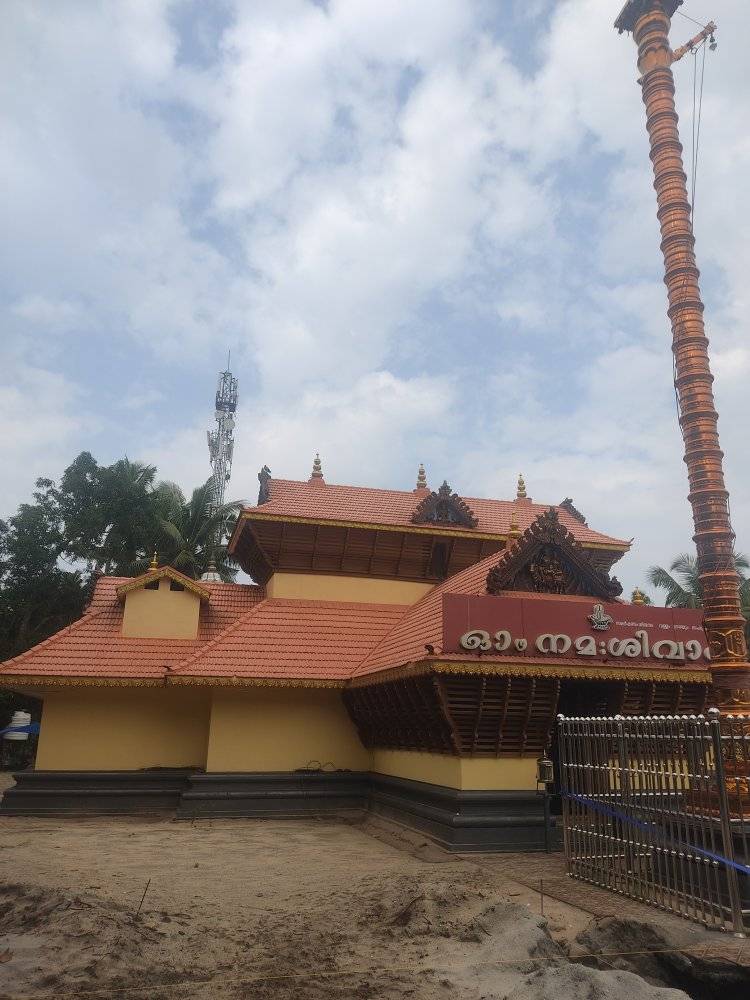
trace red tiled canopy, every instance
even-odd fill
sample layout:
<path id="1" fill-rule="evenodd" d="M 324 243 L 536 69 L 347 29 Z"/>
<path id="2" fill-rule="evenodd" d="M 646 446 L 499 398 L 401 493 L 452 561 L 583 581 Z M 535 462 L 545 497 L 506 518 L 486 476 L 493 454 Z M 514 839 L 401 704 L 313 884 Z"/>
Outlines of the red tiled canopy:
<path id="1" fill-rule="evenodd" d="M 402 491 L 304 481 L 269 479 L 269 499 L 260 506 L 245 508 L 247 516 L 278 516 L 316 520 L 414 527 L 411 517 L 426 495 L 426 491 Z M 518 526 L 522 532 L 542 513 L 552 506 L 557 512 L 561 522 L 579 542 L 589 545 L 602 545 L 627 550 L 631 543 L 596 531 L 581 523 L 565 508 L 557 505 L 539 504 L 528 500 L 512 501 L 463 497 L 479 522 L 475 532 L 507 536 L 511 526 L 511 515 L 515 514 Z M 422 526 L 450 531 L 452 526 L 442 524 Z M 463 531 L 472 531 L 462 526 Z"/>

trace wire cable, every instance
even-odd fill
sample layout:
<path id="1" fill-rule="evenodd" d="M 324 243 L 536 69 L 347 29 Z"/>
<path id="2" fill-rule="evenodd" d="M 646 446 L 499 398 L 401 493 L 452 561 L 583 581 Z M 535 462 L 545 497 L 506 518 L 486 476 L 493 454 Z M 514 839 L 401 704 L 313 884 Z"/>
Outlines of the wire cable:
<path id="1" fill-rule="evenodd" d="M 680 10 L 676 10 L 675 13 L 701 27 L 705 28 L 707 24 L 697 20 L 691 17 Z"/>
<path id="2" fill-rule="evenodd" d="M 705 38 L 699 49 L 702 48 L 702 62 L 697 121 L 695 137 L 695 146 L 692 185 L 691 214 L 691 226 L 694 230 L 695 197 L 699 159 L 701 125 L 702 117 L 702 108 L 704 85 L 706 50 L 706 41 Z M 697 51 L 695 54 L 695 61 L 697 65 Z"/>

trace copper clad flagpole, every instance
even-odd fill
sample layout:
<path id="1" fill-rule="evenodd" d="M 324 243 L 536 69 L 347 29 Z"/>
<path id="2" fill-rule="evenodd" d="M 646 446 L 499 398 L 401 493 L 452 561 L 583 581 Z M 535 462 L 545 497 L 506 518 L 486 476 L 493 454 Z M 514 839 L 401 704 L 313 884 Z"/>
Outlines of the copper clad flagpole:
<path id="1" fill-rule="evenodd" d="M 671 64 L 716 27 L 712 24 L 686 46 L 673 53 L 669 43 L 670 17 L 683 0 L 628 0 L 615 24 L 619 31 L 631 31 L 638 46 L 638 63 L 649 136 L 667 285 L 677 393 L 692 507 L 699 574 L 703 597 L 704 623 L 712 652 L 713 700 L 725 711 L 750 710 L 750 675 L 739 594 L 739 578 L 733 562 L 734 536 L 730 523 L 728 495 L 724 479 L 708 351 L 694 247 L 695 243 L 674 99 L 675 87 Z"/>

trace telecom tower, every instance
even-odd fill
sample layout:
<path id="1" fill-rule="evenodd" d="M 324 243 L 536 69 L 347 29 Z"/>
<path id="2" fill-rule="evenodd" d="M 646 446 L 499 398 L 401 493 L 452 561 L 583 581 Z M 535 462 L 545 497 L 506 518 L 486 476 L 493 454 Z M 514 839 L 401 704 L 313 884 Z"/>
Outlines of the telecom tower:
<path id="1" fill-rule="evenodd" d="M 210 500 L 211 514 L 215 513 L 224 503 L 226 486 L 230 479 L 234 444 L 233 436 L 238 396 L 238 382 L 229 369 L 231 352 L 227 361 L 227 369 L 219 374 L 215 402 L 215 412 L 216 428 L 207 432 L 209 458 L 212 469 Z M 208 569 L 200 579 L 209 581 L 220 581 L 213 554 Z M 212 543 L 215 550 L 222 542 L 222 529 L 220 526 Z"/>

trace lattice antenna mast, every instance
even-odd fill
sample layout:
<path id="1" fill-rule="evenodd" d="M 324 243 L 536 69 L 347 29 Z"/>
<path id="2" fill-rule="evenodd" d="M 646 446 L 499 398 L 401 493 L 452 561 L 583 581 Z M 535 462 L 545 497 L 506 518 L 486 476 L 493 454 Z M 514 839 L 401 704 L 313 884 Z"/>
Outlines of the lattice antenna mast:
<path id="1" fill-rule="evenodd" d="M 235 416 L 238 399 L 238 382 L 229 369 L 230 356 L 228 358 L 227 369 L 219 374 L 215 402 L 215 411 L 216 429 L 207 431 L 210 464 L 212 468 L 212 481 L 211 496 L 212 512 L 218 510 L 224 502 L 226 487 L 231 475 L 234 441 Z"/>
<path id="2" fill-rule="evenodd" d="M 210 508 L 213 515 L 224 503 L 226 488 L 231 476 L 234 442 L 235 415 L 238 401 L 238 380 L 234 378 L 230 370 L 231 352 L 227 360 L 227 369 L 219 373 L 215 401 L 215 429 L 207 432 L 209 459 L 212 470 L 210 496 Z M 202 578 L 207 579 L 219 578 L 212 558 L 212 564 Z M 222 528 L 219 526 L 214 543 L 217 548 L 222 542 Z"/>

